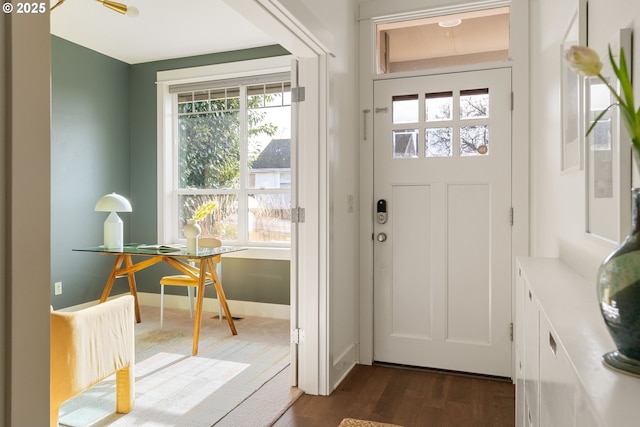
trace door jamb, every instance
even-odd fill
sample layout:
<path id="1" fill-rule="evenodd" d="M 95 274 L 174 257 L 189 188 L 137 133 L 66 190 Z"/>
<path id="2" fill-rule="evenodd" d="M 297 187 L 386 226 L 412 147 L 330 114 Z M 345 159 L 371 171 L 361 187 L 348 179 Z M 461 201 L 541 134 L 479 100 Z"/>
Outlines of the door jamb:
<path id="1" fill-rule="evenodd" d="M 328 267 L 329 219 L 327 140 L 328 81 L 329 77 L 328 63 L 332 50 L 333 38 L 300 2 L 292 0 L 223 0 L 229 6 L 249 19 L 299 60 L 299 74 L 300 84 L 306 86 L 306 99 L 300 110 L 299 126 L 300 138 L 306 142 L 298 146 L 299 171 L 306 171 L 298 176 L 298 206 L 305 208 L 305 223 L 298 226 L 296 254 L 291 253 L 299 265 L 291 272 L 298 275 L 290 278 L 298 299 L 297 313 L 292 313 L 292 319 L 298 319 L 299 324 L 291 326 L 305 330 L 305 340 L 298 345 L 298 387 L 308 394 L 328 395 L 331 391 L 329 385 L 329 321 L 328 296 L 329 282 Z M 304 283 L 304 288 L 298 285 Z"/>

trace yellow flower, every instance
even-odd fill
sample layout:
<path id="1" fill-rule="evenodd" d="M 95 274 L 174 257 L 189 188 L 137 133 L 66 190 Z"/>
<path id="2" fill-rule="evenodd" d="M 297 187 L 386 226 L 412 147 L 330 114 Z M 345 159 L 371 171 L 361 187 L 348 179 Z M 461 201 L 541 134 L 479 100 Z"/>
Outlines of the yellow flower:
<path id="1" fill-rule="evenodd" d="M 202 205 L 196 210 L 192 219 L 195 221 L 199 221 L 203 219 L 214 211 L 216 207 L 216 204 L 213 200 Z"/>
<path id="2" fill-rule="evenodd" d="M 596 76 L 600 73 L 603 66 L 599 56 L 594 50 L 584 46 L 573 46 L 565 52 L 565 58 L 570 68 L 577 73 L 581 74 L 588 77 Z"/>

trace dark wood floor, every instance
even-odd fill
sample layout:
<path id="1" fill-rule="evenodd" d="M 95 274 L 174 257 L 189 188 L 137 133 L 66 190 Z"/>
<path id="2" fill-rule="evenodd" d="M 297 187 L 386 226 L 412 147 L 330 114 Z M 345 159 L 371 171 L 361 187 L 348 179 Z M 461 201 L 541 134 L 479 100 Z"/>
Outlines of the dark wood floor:
<path id="1" fill-rule="evenodd" d="M 336 390 L 329 396 L 302 395 L 273 426 L 276 427 L 337 427 L 343 418 L 353 418 L 395 424 L 405 427 L 513 427 L 515 423 L 515 388 L 511 382 L 419 370 L 403 369 L 393 367 L 357 365 Z"/>

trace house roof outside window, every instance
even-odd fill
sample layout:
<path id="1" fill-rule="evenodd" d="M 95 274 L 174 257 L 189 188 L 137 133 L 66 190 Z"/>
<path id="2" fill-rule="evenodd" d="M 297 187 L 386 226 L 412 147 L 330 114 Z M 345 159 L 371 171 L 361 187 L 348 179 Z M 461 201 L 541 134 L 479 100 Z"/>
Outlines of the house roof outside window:
<path id="1" fill-rule="evenodd" d="M 251 166 L 252 169 L 291 169 L 291 139 L 272 139 L 269 143 L 254 161 Z"/>

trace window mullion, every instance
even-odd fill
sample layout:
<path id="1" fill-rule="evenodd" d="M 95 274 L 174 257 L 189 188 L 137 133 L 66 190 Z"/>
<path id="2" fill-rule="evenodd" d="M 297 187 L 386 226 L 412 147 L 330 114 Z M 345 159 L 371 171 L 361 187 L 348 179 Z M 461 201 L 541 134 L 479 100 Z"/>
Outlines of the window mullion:
<path id="1" fill-rule="evenodd" d="M 238 237 L 242 245 L 248 243 L 248 202 L 247 198 L 248 168 L 248 114 L 247 85 L 240 85 L 240 110 L 239 114 L 240 126 L 240 185 L 238 199 Z"/>
<path id="2" fill-rule="evenodd" d="M 179 223 L 179 198 L 177 193 L 180 189 L 179 174 L 179 126 L 178 103 L 178 98 L 177 94 L 171 94 L 172 113 L 171 118 L 172 122 L 171 154 L 173 160 L 171 163 L 171 189 L 173 193 L 170 199 L 169 229 L 168 236 L 170 236 L 170 242 L 177 242 L 179 238 L 178 228 L 173 225 Z"/>

